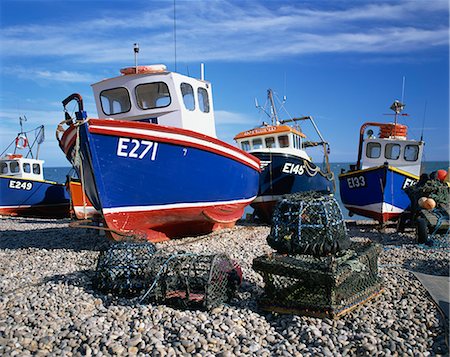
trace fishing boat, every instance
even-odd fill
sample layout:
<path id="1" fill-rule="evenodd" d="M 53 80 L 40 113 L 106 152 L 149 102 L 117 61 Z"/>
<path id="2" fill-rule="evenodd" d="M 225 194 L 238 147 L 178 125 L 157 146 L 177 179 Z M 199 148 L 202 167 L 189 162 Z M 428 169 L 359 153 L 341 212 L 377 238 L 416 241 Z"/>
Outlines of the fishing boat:
<path id="1" fill-rule="evenodd" d="M 267 103 L 263 108 L 258 105 L 271 120 L 271 124 L 263 122 L 262 126 L 237 134 L 234 139 L 240 148 L 260 159 L 261 167 L 258 195 L 251 205 L 254 209 L 254 214 L 264 222 L 270 223 L 275 205 L 284 195 L 304 191 L 315 191 L 329 193 L 334 193 L 334 176 L 330 168 L 328 159 L 329 145 L 323 138 L 312 117 L 307 116 L 285 119 L 279 119 L 274 97 L 274 93 L 270 88 L 267 92 Z M 323 149 L 324 164 L 322 168 L 314 163 L 306 151 L 315 147 Z M 319 139 L 315 141 L 308 139 L 302 129 L 306 122 L 311 123 Z M 271 109 L 266 111 L 265 106 Z M 303 123 L 301 128 L 299 122 Z"/>
<path id="2" fill-rule="evenodd" d="M 92 219 L 99 220 L 101 216 L 100 212 L 95 209 L 83 189 L 82 190 L 81 179 L 68 175 L 66 181 L 66 188 L 70 195 L 71 213 L 72 217 L 81 220 Z"/>
<path id="3" fill-rule="evenodd" d="M 257 195 L 260 160 L 216 138 L 211 84 L 204 79 L 202 70 L 200 79 L 168 71 L 165 65 L 136 66 L 122 69 L 119 76 L 103 80 L 92 85 L 99 118 L 87 118 L 81 95 L 74 93 L 63 101 L 66 119 L 58 126 L 57 135 L 60 146 L 77 171 L 81 186 L 95 209 L 100 212 L 114 239 L 132 235 L 156 242 L 178 237 L 207 233 L 217 229 L 232 227 L 242 216 L 245 208 Z M 65 108 L 72 100 L 78 104 L 78 110 L 73 119 Z"/>
<path id="4" fill-rule="evenodd" d="M 64 185 L 44 179 L 43 167 L 44 161 L 38 158 L 39 151 L 39 147 L 44 140 L 44 126 L 40 126 L 33 130 L 26 132 L 23 129 L 23 121 L 26 121 L 26 117 L 20 117 L 20 124 L 21 130 L 0 156 L 0 215 L 27 217 L 52 218 L 58 218 L 69 217 L 69 198 Z M 30 142 L 29 137 L 31 132 L 36 133 L 33 142 Z M 31 150 L 35 148 L 35 153 Z M 9 149 L 13 152 L 8 153 Z"/>
<path id="5" fill-rule="evenodd" d="M 408 115 L 401 113 L 405 105 L 397 100 L 389 108 L 394 111 L 394 123 L 367 122 L 362 125 L 359 132 L 358 156 L 356 165 L 351 165 L 347 172 L 343 171 L 339 176 L 340 193 L 342 202 L 351 214 L 356 214 L 374 219 L 383 225 L 388 221 L 397 219 L 410 205 L 410 200 L 404 189 L 417 182 L 421 173 L 421 166 L 424 144 L 423 140 L 413 140 L 407 138 L 408 127 L 398 123 L 398 117 Z M 378 136 L 373 135 L 378 128 Z"/>

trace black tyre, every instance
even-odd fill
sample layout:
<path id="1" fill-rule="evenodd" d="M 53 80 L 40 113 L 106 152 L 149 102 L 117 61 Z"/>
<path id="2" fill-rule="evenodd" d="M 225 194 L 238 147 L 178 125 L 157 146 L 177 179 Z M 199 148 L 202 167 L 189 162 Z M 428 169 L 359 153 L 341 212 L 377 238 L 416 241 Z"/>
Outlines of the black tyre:
<path id="1" fill-rule="evenodd" d="M 416 220 L 416 235 L 418 243 L 422 244 L 426 242 L 428 238 L 428 228 L 427 223 L 425 219 L 421 217 L 418 217 Z"/>

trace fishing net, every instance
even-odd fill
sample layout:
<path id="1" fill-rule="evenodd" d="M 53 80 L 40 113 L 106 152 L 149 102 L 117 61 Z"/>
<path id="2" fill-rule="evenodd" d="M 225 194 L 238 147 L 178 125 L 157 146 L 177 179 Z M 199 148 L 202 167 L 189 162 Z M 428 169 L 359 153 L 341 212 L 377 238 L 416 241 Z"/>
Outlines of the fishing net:
<path id="1" fill-rule="evenodd" d="M 169 254 L 155 251 L 154 245 L 147 243 L 141 243 L 119 242 L 100 254 L 96 271 L 96 286 L 101 291 L 129 297 L 140 297 L 140 301 L 149 301 L 159 303 L 165 303 L 186 308 L 213 308 L 230 299 L 234 294 L 242 281 L 242 272 L 238 264 L 223 254 L 205 255 L 186 253 Z"/>
<path id="2" fill-rule="evenodd" d="M 335 198 L 331 196 L 317 192 L 304 192 L 289 195 L 278 203 L 274 211 L 273 216 L 271 231 L 267 239 L 269 245 L 280 253 L 297 254 L 310 254 L 316 256 L 323 256 L 336 253 L 347 248 L 350 244 L 350 240 L 347 236 L 345 224 L 341 210 Z"/>
<path id="3" fill-rule="evenodd" d="M 349 249 L 336 255 L 330 255 L 326 257 L 316 257 L 309 255 L 288 256 L 275 253 L 270 256 L 257 257 L 253 262 L 253 268 L 262 275 L 265 285 L 265 294 L 259 301 L 259 306 L 265 310 L 292 313 L 297 313 L 311 316 L 332 318 L 342 315 L 377 294 L 381 291 L 381 280 L 378 276 L 378 269 L 377 260 L 380 250 L 379 246 L 371 243 L 359 243 L 353 242 Z"/>
<path id="4" fill-rule="evenodd" d="M 450 197 L 450 188 L 447 184 L 435 179 L 427 179 L 426 175 L 423 175 L 426 177 L 422 177 L 417 184 L 409 186 L 404 190 L 407 194 L 411 201 L 411 207 L 413 211 L 420 209 L 418 205 L 418 200 L 422 197 L 426 197 L 434 199 L 437 205 L 442 204 L 444 205 L 449 203 Z"/>

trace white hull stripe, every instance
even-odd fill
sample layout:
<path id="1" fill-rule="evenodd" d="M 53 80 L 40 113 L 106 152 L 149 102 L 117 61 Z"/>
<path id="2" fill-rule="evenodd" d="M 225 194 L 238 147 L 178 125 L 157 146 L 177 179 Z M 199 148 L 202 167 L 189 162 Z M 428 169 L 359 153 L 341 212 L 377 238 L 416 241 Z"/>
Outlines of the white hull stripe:
<path id="1" fill-rule="evenodd" d="M 160 210 L 179 209 L 187 208 L 206 207 L 221 205 L 243 204 L 247 203 L 247 204 L 254 200 L 256 196 L 248 199 L 228 201 L 203 202 L 168 204 L 164 205 L 142 206 L 137 206 L 121 207 L 109 208 L 103 209 L 103 213 L 106 214 L 114 213 L 129 212 L 154 211 Z"/>
<path id="2" fill-rule="evenodd" d="M 94 213 L 98 211 L 96 209 L 92 207 L 88 207 L 84 208 L 83 206 L 74 206 L 74 211 L 77 213 L 82 213 L 86 212 L 87 213 Z"/>
<path id="3" fill-rule="evenodd" d="M 282 199 L 283 195 L 266 195 L 264 196 L 259 196 L 252 202 L 255 203 L 266 202 L 277 201 L 281 199 Z"/>
<path id="4" fill-rule="evenodd" d="M 222 152 L 235 157 L 242 161 L 246 162 L 255 168 L 259 170 L 259 164 L 255 161 L 245 155 L 243 155 L 236 151 L 208 141 L 185 135 L 181 134 L 162 132 L 147 129 L 127 128 L 119 127 L 121 128 L 104 126 L 90 125 L 90 129 L 91 128 L 98 130 L 106 130 L 110 131 L 126 133 L 135 134 L 146 136 L 150 136 L 172 140 L 176 140 L 203 146 L 210 148 L 217 151 Z"/>
<path id="5" fill-rule="evenodd" d="M 402 213 L 404 210 L 387 203 L 374 203 L 376 204 L 371 204 L 363 206 L 351 205 L 345 205 L 346 208 L 350 208 L 361 209 L 377 213 Z"/>

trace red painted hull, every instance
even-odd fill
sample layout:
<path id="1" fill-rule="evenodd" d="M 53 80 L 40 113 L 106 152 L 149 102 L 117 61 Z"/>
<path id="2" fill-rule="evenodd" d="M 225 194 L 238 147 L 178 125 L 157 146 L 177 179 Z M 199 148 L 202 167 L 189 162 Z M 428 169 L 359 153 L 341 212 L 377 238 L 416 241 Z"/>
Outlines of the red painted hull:
<path id="1" fill-rule="evenodd" d="M 212 206 L 181 208 L 163 209 L 152 211 L 150 215 L 148 211 L 104 213 L 104 219 L 109 229 L 112 230 L 111 235 L 114 240 L 121 240 L 125 238 L 127 233 L 132 236 L 138 239 L 141 237 L 153 242 L 159 242 L 168 240 L 174 238 L 206 234 L 219 229 L 226 228 L 231 228 L 235 225 L 236 221 L 242 217 L 245 207 L 249 204 L 247 203 L 228 204 Z"/>
<path id="2" fill-rule="evenodd" d="M 257 214 L 258 217 L 265 222 L 270 223 L 271 223 L 272 219 L 273 212 L 277 203 L 278 203 L 278 200 L 272 200 L 274 201 L 255 202 L 251 204 Z"/>
<path id="3" fill-rule="evenodd" d="M 370 217 L 375 220 L 377 220 L 380 224 L 384 224 L 388 222 L 389 221 L 397 220 L 401 213 L 393 212 L 395 213 L 389 212 L 381 213 L 367 210 L 358 208 L 352 207 L 351 212 L 365 217 Z"/>

